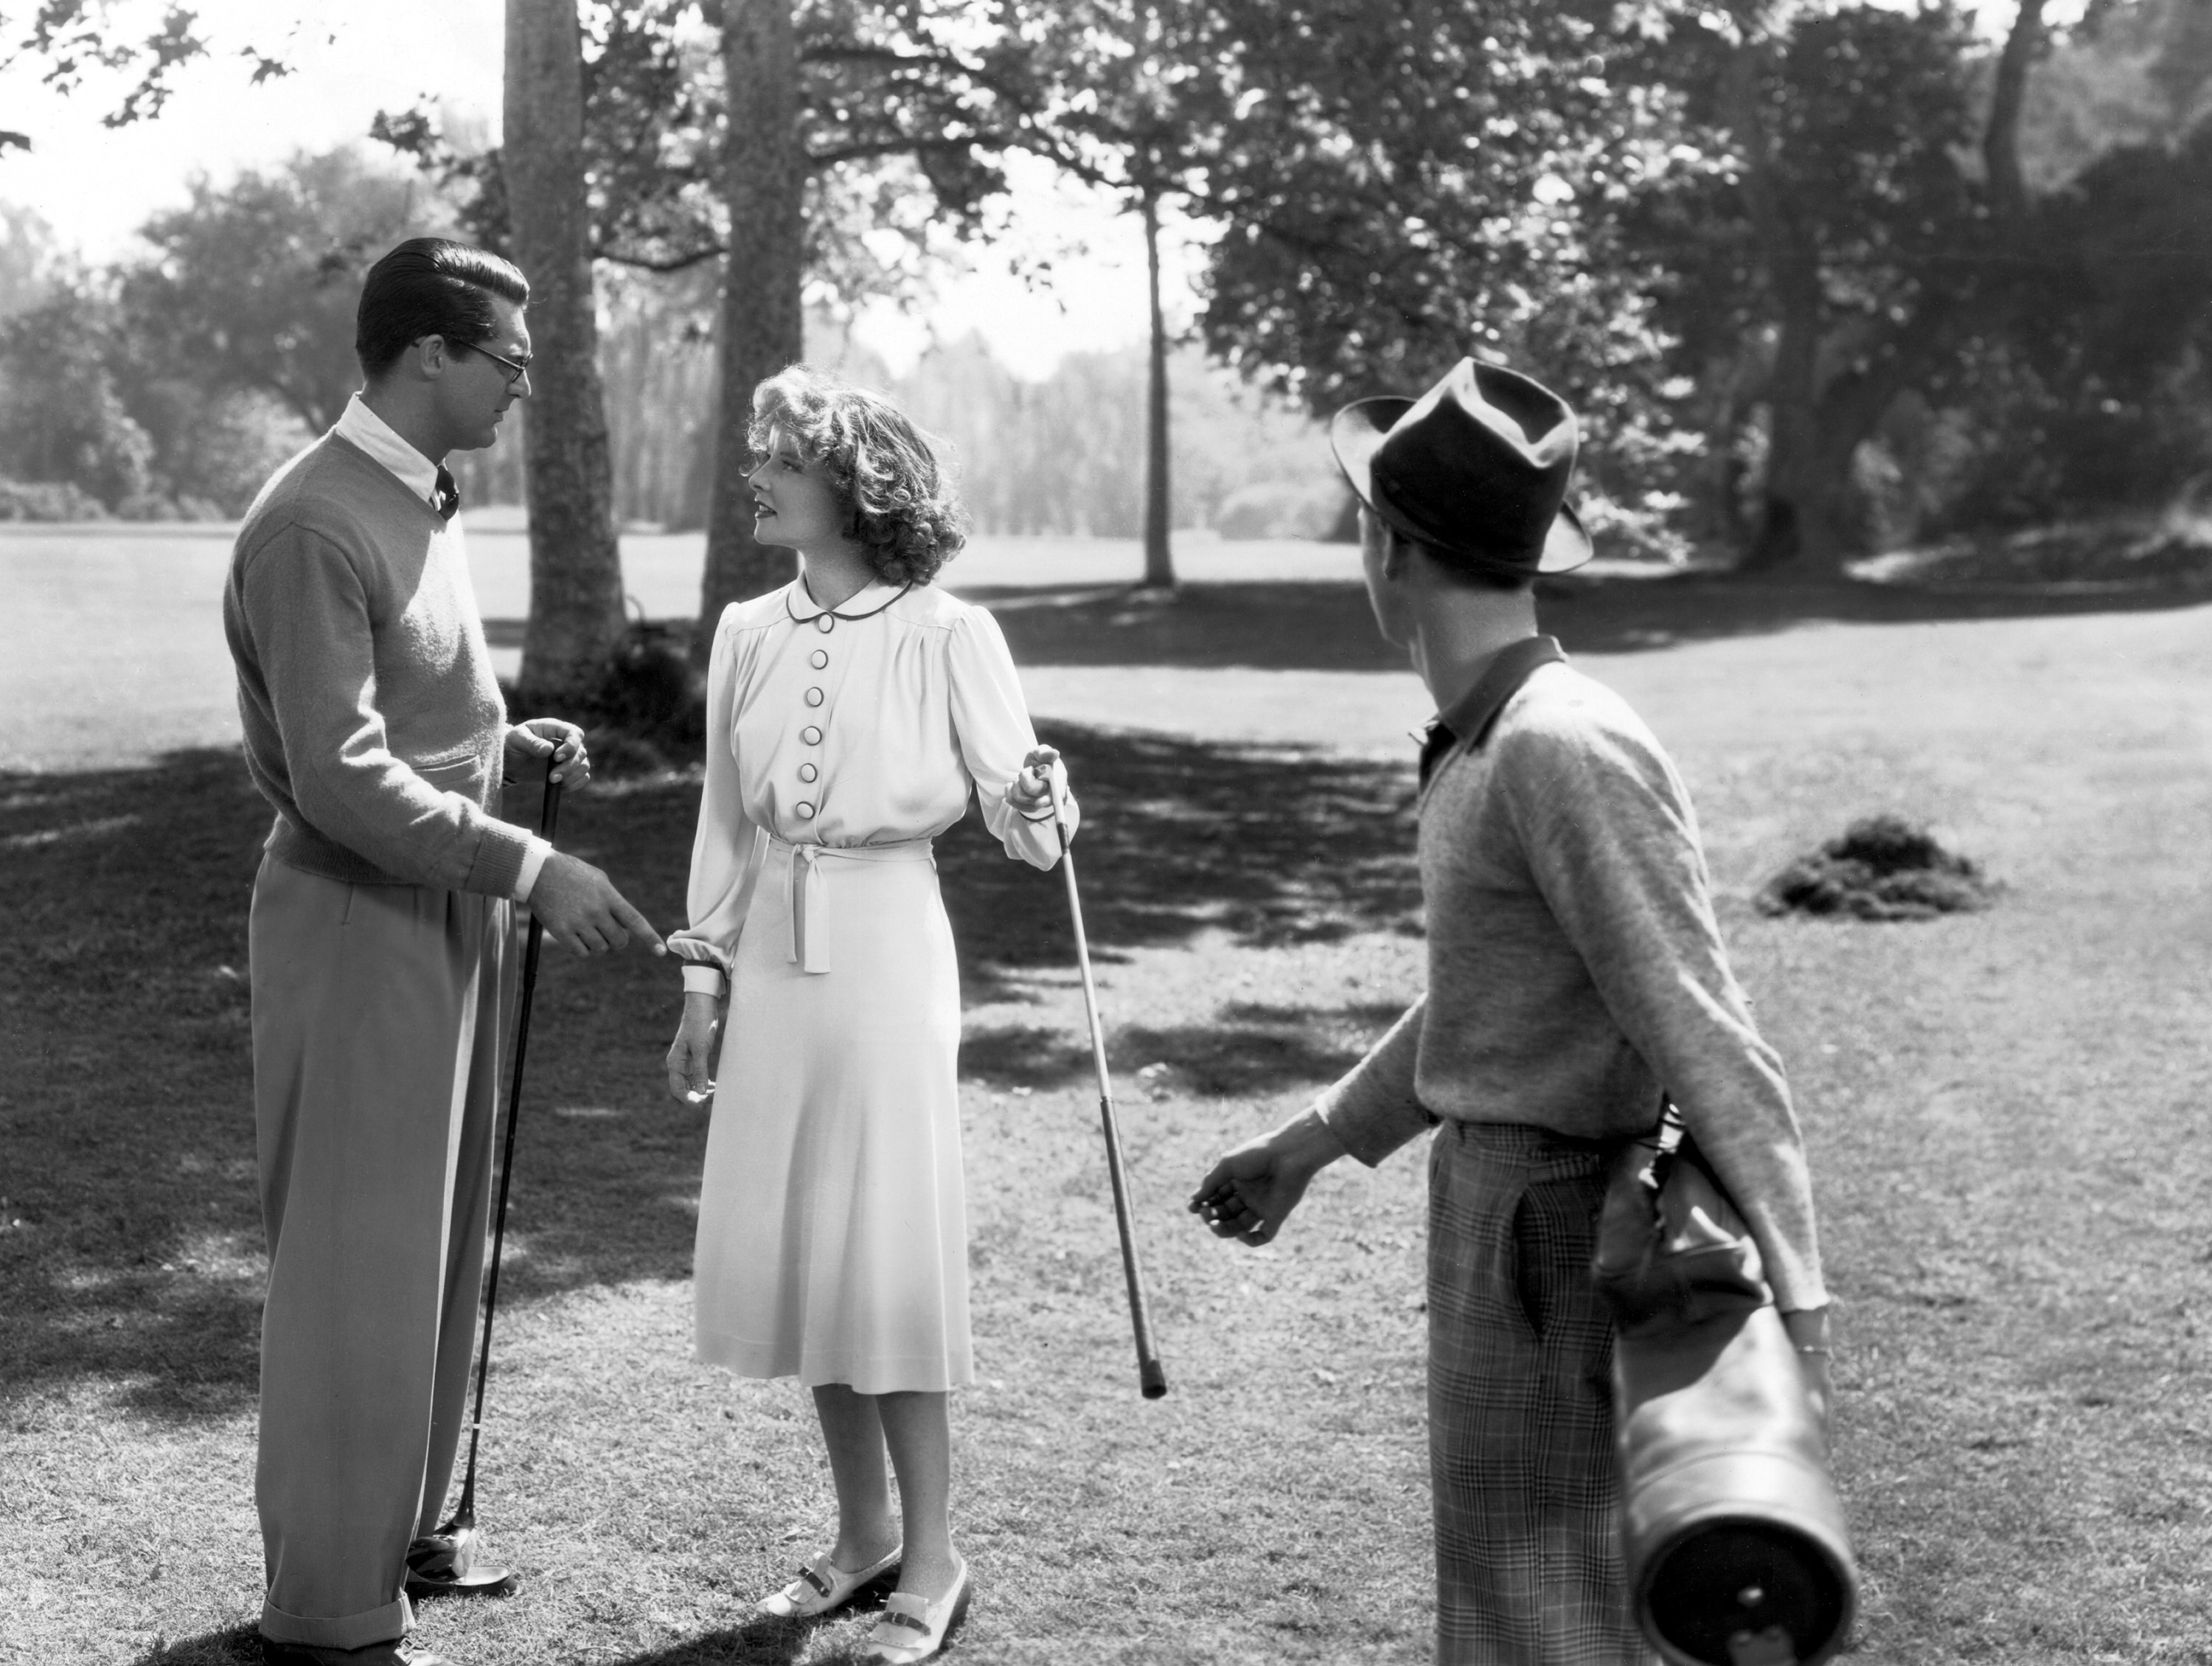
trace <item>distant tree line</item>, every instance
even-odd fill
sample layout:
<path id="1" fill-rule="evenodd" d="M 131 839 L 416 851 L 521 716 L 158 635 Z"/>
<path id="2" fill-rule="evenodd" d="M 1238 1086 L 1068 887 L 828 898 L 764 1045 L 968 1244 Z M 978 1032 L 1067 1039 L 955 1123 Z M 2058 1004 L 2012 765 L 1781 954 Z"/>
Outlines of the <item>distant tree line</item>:
<path id="1" fill-rule="evenodd" d="M 189 205 L 149 222 L 144 257 L 97 271 L 71 262 L 29 211 L 0 206 L 0 514 L 192 519 L 235 516 L 277 462 L 331 424 L 360 379 L 352 353 L 353 303 L 368 263 L 404 235 L 455 228 L 451 206 L 418 177 L 347 149 L 191 188 Z M 979 531 L 1137 537 L 1144 525 L 1146 349 L 1071 356 L 1042 382 L 1020 380 L 976 337 L 933 349 L 901 378 L 819 313 L 808 328 L 806 353 L 903 399 L 928 429 L 951 442 Z M 665 276 L 617 266 L 600 277 L 597 348 L 611 441 L 613 512 L 617 522 L 695 530 L 705 526 L 720 411 L 714 388 L 717 274 L 707 264 Z M 1304 535 L 1328 529 L 1340 499 L 1317 427 L 1291 406 L 1243 386 L 1194 344 L 1178 350 L 1172 523 L 1245 535 Z M 467 502 L 521 503 L 529 402 L 501 447 L 452 459 Z"/>

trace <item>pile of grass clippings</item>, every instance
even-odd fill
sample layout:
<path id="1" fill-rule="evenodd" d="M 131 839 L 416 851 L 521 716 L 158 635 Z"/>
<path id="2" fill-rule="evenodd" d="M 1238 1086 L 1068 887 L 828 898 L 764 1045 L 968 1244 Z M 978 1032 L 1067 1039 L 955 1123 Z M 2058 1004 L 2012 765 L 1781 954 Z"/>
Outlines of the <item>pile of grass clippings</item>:
<path id="1" fill-rule="evenodd" d="M 1816 853 L 1796 860 L 1761 889 L 1754 902 L 1763 914 L 1847 915 L 1869 921 L 1927 919 L 1945 913 L 1978 911 L 1990 904 L 1997 887 L 1971 859 L 1947 851 L 1929 832 L 1893 815 L 1882 814 L 1859 820 Z"/>

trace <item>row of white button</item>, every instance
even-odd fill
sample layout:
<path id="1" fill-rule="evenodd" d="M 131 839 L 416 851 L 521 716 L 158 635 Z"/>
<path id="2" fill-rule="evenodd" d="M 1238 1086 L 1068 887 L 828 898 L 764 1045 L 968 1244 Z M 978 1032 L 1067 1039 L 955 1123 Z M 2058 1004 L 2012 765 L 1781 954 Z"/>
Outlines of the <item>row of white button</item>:
<path id="1" fill-rule="evenodd" d="M 817 685 L 807 688 L 803 697 L 809 708 L 820 708 L 826 697 L 823 689 Z M 794 806 L 794 813 L 802 820 L 811 820 L 817 813 L 817 806 L 812 801 L 801 800 Z M 822 744 L 822 729 L 810 724 L 801 731 L 802 742 L 811 746 Z M 818 671 L 827 667 L 830 660 L 826 650 L 817 648 L 809 654 L 810 666 Z M 818 778 L 817 768 L 811 762 L 800 764 L 798 773 L 801 782 L 811 783 Z M 817 618 L 817 629 L 826 634 L 834 628 L 834 621 L 830 614 L 825 613 Z"/>

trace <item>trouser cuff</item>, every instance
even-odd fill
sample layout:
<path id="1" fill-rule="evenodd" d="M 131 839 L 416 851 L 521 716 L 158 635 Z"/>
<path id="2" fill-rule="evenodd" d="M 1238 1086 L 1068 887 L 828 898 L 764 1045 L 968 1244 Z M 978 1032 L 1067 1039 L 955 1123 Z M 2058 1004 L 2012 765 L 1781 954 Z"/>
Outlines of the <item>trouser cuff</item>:
<path id="1" fill-rule="evenodd" d="M 403 1593 L 396 1601 L 376 1608 L 342 1617 L 303 1616 L 286 1612 L 265 1599 L 259 1624 L 260 1635 L 272 1641 L 337 1650 L 361 1649 L 405 1637 L 415 1624 L 410 1602 Z"/>

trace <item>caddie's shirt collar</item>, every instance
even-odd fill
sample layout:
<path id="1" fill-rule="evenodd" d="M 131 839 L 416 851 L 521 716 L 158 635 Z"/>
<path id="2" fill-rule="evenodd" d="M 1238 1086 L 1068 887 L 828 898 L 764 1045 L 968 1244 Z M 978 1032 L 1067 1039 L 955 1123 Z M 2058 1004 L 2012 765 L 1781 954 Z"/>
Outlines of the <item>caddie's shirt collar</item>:
<path id="1" fill-rule="evenodd" d="M 1474 749 L 1482 744 L 1506 703 L 1530 674 L 1547 663 L 1564 663 L 1567 657 L 1554 636 L 1539 635 L 1515 642 L 1500 652 L 1462 697 L 1429 722 L 1420 734 L 1419 782 L 1425 787 L 1437 767 L 1456 748 Z"/>
<path id="2" fill-rule="evenodd" d="M 802 577 L 793 581 L 787 593 L 787 610 L 791 619 L 805 623 L 828 613 L 833 619 L 850 622 L 872 616 L 888 607 L 912 586 L 894 586 L 876 579 L 832 609 L 824 608 L 813 599 Z"/>
<path id="3" fill-rule="evenodd" d="M 438 465 L 422 454 L 364 403 L 359 392 L 351 395 L 333 430 L 392 472 L 411 492 L 434 509 L 439 506 Z"/>

